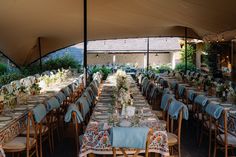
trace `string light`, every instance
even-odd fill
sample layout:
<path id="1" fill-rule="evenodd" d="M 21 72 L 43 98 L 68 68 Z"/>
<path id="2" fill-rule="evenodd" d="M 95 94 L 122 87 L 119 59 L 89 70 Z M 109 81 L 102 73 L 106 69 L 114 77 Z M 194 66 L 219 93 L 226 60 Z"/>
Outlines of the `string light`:
<path id="1" fill-rule="evenodd" d="M 224 41 L 224 35 L 222 35 L 222 41 Z"/>

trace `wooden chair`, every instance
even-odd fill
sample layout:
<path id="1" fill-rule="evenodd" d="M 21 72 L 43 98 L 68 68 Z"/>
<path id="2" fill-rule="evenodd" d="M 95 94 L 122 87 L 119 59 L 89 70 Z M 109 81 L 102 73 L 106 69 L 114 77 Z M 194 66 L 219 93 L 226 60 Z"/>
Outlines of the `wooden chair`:
<path id="1" fill-rule="evenodd" d="M 216 142 L 216 138 L 213 139 L 212 137 L 218 137 L 217 135 L 219 135 L 219 132 L 224 132 L 224 128 L 223 130 L 219 128 L 220 122 L 220 116 L 221 118 L 224 112 L 224 109 L 218 104 L 216 104 L 211 102 L 206 106 L 205 111 L 205 112 L 209 120 L 208 122 L 209 124 L 208 135 L 209 133 L 209 143 L 208 156 L 210 157 L 211 155 L 212 141 Z M 228 125 L 226 124 L 228 123 L 223 121 L 223 122 L 221 126 L 225 127 L 226 131 L 225 134 L 226 132 L 225 136 L 222 137 L 227 137 L 227 126 L 226 127 L 223 125 Z M 226 138 L 226 142 L 227 144 L 227 139 L 229 138 Z M 223 119 L 225 120 L 227 119 Z M 214 133 L 214 136 L 213 135 Z M 215 155 L 215 152 L 214 153 Z"/>
<path id="2" fill-rule="evenodd" d="M 48 114 L 47 112 L 47 121 L 49 128 L 49 129 L 51 136 L 52 149 L 54 152 L 54 133 L 56 130 L 57 138 L 60 142 L 61 138 L 59 130 L 60 122 L 60 117 L 61 105 L 57 98 L 55 97 L 51 97 L 50 99 L 45 102 Z"/>
<path id="3" fill-rule="evenodd" d="M 82 116 L 79 110 L 78 105 L 74 104 L 70 104 L 66 113 L 65 118 L 65 122 L 68 123 L 69 123 L 69 125 L 73 127 L 74 133 L 74 134 L 75 135 L 71 136 L 75 142 L 76 151 L 75 152 L 75 156 L 77 156 L 79 152 L 80 145 L 82 144 L 82 139 L 83 135 L 82 134 L 83 128 L 82 123 L 83 121 Z"/>
<path id="4" fill-rule="evenodd" d="M 25 151 L 27 157 L 32 157 L 30 156 L 36 155 L 36 157 L 39 157 L 38 152 L 37 138 L 37 134 L 34 134 L 34 137 L 30 137 L 31 132 L 29 131 L 33 131 L 30 128 L 30 123 L 31 123 L 33 119 L 32 118 L 32 114 L 30 111 L 27 116 L 27 120 L 26 125 L 24 128 L 21 129 L 26 129 L 26 137 L 22 137 L 18 136 L 14 138 L 10 141 L 4 144 L 2 148 L 4 149 L 5 153 L 12 153 L 14 155 L 16 152 L 20 157 L 20 153 Z M 35 128 L 34 125 L 33 128 Z M 34 130 L 35 132 L 37 131 L 35 130 Z M 33 122 L 32 124 L 34 124 Z"/>
<path id="5" fill-rule="evenodd" d="M 130 157 L 130 154 L 128 153 L 127 152 L 128 148 L 117 148 L 113 147 L 112 149 L 113 153 L 113 157 L 116 157 L 117 155 L 117 150 L 120 150 L 123 156 L 126 157 Z M 153 133 L 153 130 L 150 129 L 148 134 L 147 137 L 145 151 L 145 157 L 148 157 L 149 155 L 149 149 L 148 147 L 150 143 L 150 138 Z M 132 157 L 140 157 L 140 155 L 137 155 L 140 153 L 141 149 L 133 149 L 131 150 L 135 152 L 131 154 L 134 154 L 133 155 Z"/>
<path id="6" fill-rule="evenodd" d="M 89 102 L 88 102 L 86 97 L 82 95 L 76 102 L 75 104 L 79 106 L 79 109 L 82 114 L 84 120 L 83 125 L 85 127 L 89 121 L 90 117 L 90 111 L 91 111 L 90 109 Z"/>
<path id="7" fill-rule="evenodd" d="M 30 130 L 32 130 L 30 136 L 35 137 L 36 137 L 39 142 L 39 153 L 40 157 L 44 156 L 43 155 L 43 144 L 46 140 L 47 141 L 49 145 L 49 149 L 52 154 L 52 147 L 51 134 L 49 128 L 49 124 L 47 119 L 46 110 L 45 106 L 43 104 L 39 104 L 37 107 L 32 110 L 31 118 L 32 126 L 31 125 Z M 44 110 L 45 108 L 45 112 L 42 113 L 38 112 L 36 108 L 42 108 Z M 38 119 L 36 116 L 39 114 L 41 114 L 41 119 Z M 25 134 L 25 132 L 22 133 Z"/>
<path id="8" fill-rule="evenodd" d="M 184 111 L 183 108 L 180 109 L 178 113 L 178 117 L 176 119 L 170 115 L 170 109 L 172 105 L 184 105 L 183 103 L 176 100 L 173 100 L 169 105 L 168 109 L 167 118 L 167 126 L 168 146 L 169 144 L 171 154 L 175 153 L 174 152 L 174 150 L 176 150 L 179 157 L 181 157 L 181 133 L 182 123 L 183 115 Z M 174 124 L 175 122 L 177 127 L 175 129 L 175 124 Z"/>
<path id="9" fill-rule="evenodd" d="M 73 94 L 71 89 L 67 86 L 68 87 L 65 87 L 61 90 L 65 95 L 67 99 L 66 98 L 66 103 L 67 105 L 73 102 Z"/>
<path id="10" fill-rule="evenodd" d="M 234 150 L 236 147 L 236 142 L 235 125 L 235 118 L 229 115 L 227 110 L 224 110 L 222 113 L 220 118 L 218 119 L 216 119 L 212 117 L 210 117 L 210 120 L 215 127 L 216 128 L 214 133 L 215 135 L 214 147 L 214 151 L 213 156 L 216 157 L 217 153 L 217 150 L 221 150 L 224 151 L 224 156 L 226 157 L 231 156 L 235 156 L 234 154 Z M 231 150 L 231 155 L 229 155 L 229 150 Z"/>

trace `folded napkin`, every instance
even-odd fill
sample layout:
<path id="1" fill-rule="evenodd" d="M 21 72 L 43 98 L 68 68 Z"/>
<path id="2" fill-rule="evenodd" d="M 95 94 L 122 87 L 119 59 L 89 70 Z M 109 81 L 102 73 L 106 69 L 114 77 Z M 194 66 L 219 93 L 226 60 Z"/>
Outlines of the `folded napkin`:
<path id="1" fill-rule="evenodd" d="M 91 83 L 89 86 L 91 89 L 94 95 L 94 96 L 98 96 L 98 89 L 94 83 Z"/>
<path id="2" fill-rule="evenodd" d="M 41 120 L 45 117 L 47 113 L 46 108 L 44 104 L 40 104 L 38 105 L 34 108 L 32 110 L 34 117 L 34 118 L 37 123 L 41 122 Z"/>
<path id="3" fill-rule="evenodd" d="M 71 84 L 67 86 L 74 92 L 76 89 L 76 84 L 75 83 L 71 83 Z"/>
<path id="4" fill-rule="evenodd" d="M 62 89 L 62 90 L 66 97 L 69 97 L 72 92 L 68 86 Z"/>
<path id="5" fill-rule="evenodd" d="M 59 102 L 56 98 L 57 97 L 53 97 L 51 98 L 46 102 L 47 110 L 47 111 L 51 111 L 53 109 L 59 108 L 60 107 L 60 103 Z"/>
<path id="6" fill-rule="evenodd" d="M 162 77 L 159 81 L 162 86 L 164 83 L 164 79 Z"/>
<path id="7" fill-rule="evenodd" d="M 157 89 L 157 87 L 155 86 L 151 89 L 150 96 L 152 98 L 154 96 L 155 92 Z"/>
<path id="8" fill-rule="evenodd" d="M 149 130 L 149 128 L 145 127 L 113 127 L 112 129 L 111 127 L 110 138 L 112 147 L 121 148 L 132 148 L 141 149 L 145 149 L 146 145 L 147 137 Z"/>
<path id="9" fill-rule="evenodd" d="M 83 94 L 86 98 L 89 103 L 88 103 L 90 107 L 92 104 L 93 100 L 88 91 L 86 90 Z"/>
<path id="10" fill-rule="evenodd" d="M 60 103 L 60 104 L 63 103 L 64 100 L 66 100 L 66 97 L 63 92 L 59 91 L 61 92 L 58 92 L 55 96 L 58 100 Z"/>
<path id="11" fill-rule="evenodd" d="M 194 99 L 196 95 L 195 91 L 193 90 L 188 90 L 188 99 L 192 101 L 194 101 Z"/>
<path id="12" fill-rule="evenodd" d="M 220 104 L 210 103 L 206 106 L 205 112 L 206 110 L 206 114 L 207 112 L 208 114 L 216 119 L 220 118 L 221 114 L 224 109 L 221 105 L 220 107 Z"/>
<path id="13" fill-rule="evenodd" d="M 177 81 L 175 80 L 171 82 L 171 89 L 174 89 L 175 90 L 177 86 Z"/>
<path id="14" fill-rule="evenodd" d="M 82 109 L 82 114 L 84 119 L 85 117 L 90 110 L 90 106 L 88 101 L 87 101 L 86 97 L 82 96 L 76 101 L 77 106 L 78 105 L 81 105 Z"/>
<path id="15" fill-rule="evenodd" d="M 183 112 L 183 118 L 186 120 L 188 120 L 189 114 L 187 106 L 181 102 L 176 100 L 173 100 L 170 105 L 168 110 L 168 114 L 174 119 L 178 119 L 179 113 L 181 110 L 182 108 Z"/>
<path id="16" fill-rule="evenodd" d="M 78 123 L 79 123 L 83 122 L 83 118 L 79 110 L 77 105 L 75 104 L 70 104 L 65 115 L 64 121 L 66 122 L 70 122 L 71 120 L 72 114 L 73 112 L 76 113 L 76 119 Z"/>
<path id="17" fill-rule="evenodd" d="M 92 100 L 94 100 L 95 99 L 97 95 L 96 94 L 90 86 L 88 88 L 87 86 L 86 92 L 87 90 L 90 95 Z"/>
<path id="18" fill-rule="evenodd" d="M 194 103 L 202 106 L 203 107 L 204 107 L 208 104 L 208 100 L 207 97 L 206 97 L 203 95 L 199 95 L 195 97 L 194 102 Z"/>
<path id="19" fill-rule="evenodd" d="M 181 85 L 178 85 L 178 95 L 181 97 L 183 97 L 185 89 L 185 86 Z"/>
<path id="20" fill-rule="evenodd" d="M 167 109 L 168 106 L 168 102 L 172 99 L 174 99 L 174 95 L 170 94 L 165 94 L 162 96 L 161 105 L 161 110 L 162 108 L 165 112 L 168 108 Z"/>
<path id="21" fill-rule="evenodd" d="M 164 88 L 163 93 L 164 94 L 170 94 L 170 92 L 169 88 Z"/>

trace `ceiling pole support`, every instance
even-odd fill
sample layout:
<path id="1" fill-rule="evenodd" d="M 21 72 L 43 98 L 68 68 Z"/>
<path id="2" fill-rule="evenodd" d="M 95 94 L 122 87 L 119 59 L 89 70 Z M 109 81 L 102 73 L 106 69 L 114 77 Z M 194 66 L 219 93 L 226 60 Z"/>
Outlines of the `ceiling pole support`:
<path id="1" fill-rule="evenodd" d="M 42 54 L 41 49 L 42 51 L 41 46 L 41 38 L 39 36 L 38 41 L 38 45 L 40 60 L 39 58 L 40 64 L 40 70 L 42 73 Z"/>
<path id="2" fill-rule="evenodd" d="M 83 4 L 84 8 L 83 7 L 84 15 L 83 13 L 84 17 L 84 56 L 83 61 L 84 65 L 83 70 L 84 68 L 84 87 L 87 87 L 87 0 L 84 0 L 84 6 Z"/>
<path id="3" fill-rule="evenodd" d="M 147 71 L 149 71 L 149 36 L 147 39 L 147 63 L 146 61 L 147 65 Z"/>
<path id="4" fill-rule="evenodd" d="M 187 53 L 187 27 L 185 27 L 185 75 L 187 72 L 187 56 L 188 58 Z"/>

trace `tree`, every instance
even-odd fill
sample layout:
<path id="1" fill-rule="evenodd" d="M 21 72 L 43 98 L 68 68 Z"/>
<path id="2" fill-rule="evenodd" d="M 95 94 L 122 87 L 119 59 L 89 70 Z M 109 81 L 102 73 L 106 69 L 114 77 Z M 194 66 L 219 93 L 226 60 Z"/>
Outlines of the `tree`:
<path id="1" fill-rule="evenodd" d="M 195 48 L 191 45 L 187 44 L 187 62 L 189 63 L 193 63 L 194 62 L 194 58 L 193 57 L 195 52 Z M 183 46 L 181 50 L 181 62 L 184 63 L 185 63 L 185 46 Z"/>

